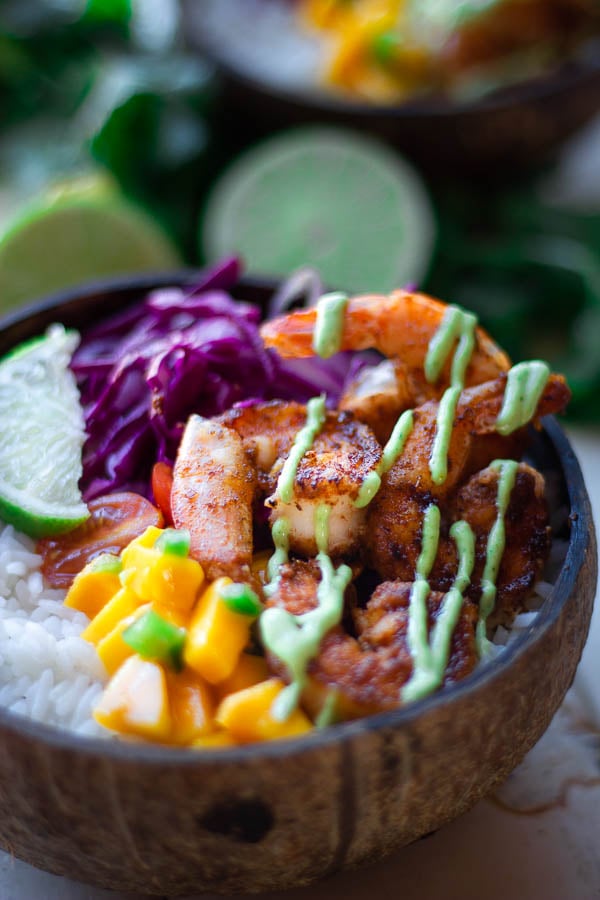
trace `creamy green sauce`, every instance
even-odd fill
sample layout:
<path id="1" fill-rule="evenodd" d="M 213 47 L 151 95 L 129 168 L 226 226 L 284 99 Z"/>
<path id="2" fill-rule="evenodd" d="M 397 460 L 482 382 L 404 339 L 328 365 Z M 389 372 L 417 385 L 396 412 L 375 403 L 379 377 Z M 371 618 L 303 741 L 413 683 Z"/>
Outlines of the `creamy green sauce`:
<path id="1" fill-rule="evenodd" d="M 488 656 L 490 652 L 490 644 L 486 635 L 486 625 L 487 619 L 494 607 L 497 589 L 496 584 L 498 574 L 505 547 L 505 516 L 516 479 L 518 468 L 518 462 L 511 460 L 496 460 L 490 465 L 499 472 L 496 508 L 497 506 L 497 516 L 488 536 L 486 552 L 486 560 L 481 584 L 482 590 L 479 607 L 479 616 L 476 631 L 477 646 L 480 658 Z"/>
<path id="2" fill-rule="evenodd" d="M 330 689 L 327 693 L 322 707 L 315 721 L 316 728 L 323 728 L 329 726 L 337 721 L 338 692 L 334 689 Z"/>
<path id="3" fill-rule="evenodd" d="M 436 689 L 442 684 L 449 658 L 451 641 L 464 601 L 464 593 L 469 586 L 475 559 L 475 535 L 467 522 L 461 520 L 454 523 L 450 530 L 450 535 L 456 543 L 459 563 L 456 578 L 450 590 L 443 598 L 440 612 L 432 628 L 427 653 L 422 653 L 420 667 L 415 660 L 413 674 L 402 690 L 402 699 L 407 701 L 420 699 Z"/>
<path id="4" fill-rule="evenodd" d="M 313 349 L 315 354 L 323 358 L 328 358 L 341 350 L 344 323 L 344 317 L 349 297 L 341 291 L 323 295 L 318 301 L 315 327 L 313 334 Z"/>
<path id="5" fill-rule="evenodd" d="M 317 591 L 317 606 L 306 613 L 296 616 L 281 608 L 269 608 L 262 613 L 259 627 L 265 648 L 279 658 L 286 667 L 291 680 L 277 698 L 271 710 L 273 717 L 281 721 L 286 720 L 297 705 L 307 680 L 307 666 L 317 654 L 324 635 L 339 623 L 343 612 L 344 592 L 352 577 L 352 570 L 345 565 L 335 568 L 327 552 L 328 540 L 328 525 L 331 508 L 323 503 L 315 511 L 315 532 L 318 550 L 317 560 L 321 573 L 321 579 Z"/>
<path id="6" fill-rule="evenodd" d="M 465 375 L 475 347 L 475 332 L 477 317 L 455 306 L 449 306 L 438 329 L 430 342 L 424 365 L 424 370 L 427 381 L 433 384 L 438 380 L 450 354 L 456 345 L 451 367 L 450 385 L 444 393 L 439 404 L 434 441 L 429 464 L 433 482 L 437 485 L 443 484 L 447 478 L 448 468 L 448 453 L 458 401 L 465 384 Z"/>
<path id="7" fill-rule="evenodd" d="M 288 562 L 289 554 L 289 544 L 290 522 L 284 515 L 277 519 L 272 528 L 272 536 L 275 548 L 273 555 L 270 558 L 267 565 L 267 572 L 268 582 L 264 588 L 264 593 L 268 596 L 272 595 L 277 589 L 279 576 L 279 572 L 282 566 Z"/>
<path id="8" fill-rule="evenodd" d="M 280 473 L 277 484 L 276 493 L 284 503 L 290 503 L 293 497 L 294 484 L 299 464 L 302 458 L 312 446 L 316 437 L 322 429 L 326 419 L 325 402 L 325 394 L 307 401 L 307 418 L 304 426 L 296 435 L 293 445 Z"/>
<path id="9" fill-rule="evenodd" d="M 428 639 L 428 623 L 427 600 L 431 591 L 428 578 L 436 558 L 439 540 L 440 514 L 439 508 L 432 503 L 425 512 L 423 521 L 421 550 L 417 563 L 415 577 L 411 592 L 409 604 L 409 617 L 407 631 L 407 642 L 413 661 L 413 675 L 411 681 L 419 681 L 432 667 L 431 651 Z M 402 690 L 402 700 L 411 699 L 410 681 Z"/>
<path id="10" fill-rule="evenodd" d="M 476 316 L 463 310 L 455 305 L 449 305 L 438 329 L 430 341 L 424 365 L 424 371 L 427 381 L 432 384 L 437 381 L 447 360 L 458 340 L 458 346 L 452 363 L 451 383 L 463 381 L 474 347 L 474 333 L 477 322 Z"/>
<path id="11" fill-rule="evenodd" d="M 439 485 L 443 484 L 446 480 L 448 472 L 448 453 L 457 406 L 462 390 L 460 385 L 448 387 L 440 400 L 436 422 L 436 429 L 429 463 L 430 471 L 434 484 Z"/>
<path id="12" fill-rule="evenodd" d="M 403 452 L 406 443 L 414 425 L 414 419 L 413 410 L 406 410 L 398 419 L 390 436 L 383 450 L 381 459 L 374 470 L 368 473 L 361 485 L 355 505 L 359 509 L 368 505 L 377 493 L 381 485 L 382 476 L 388 472 Z"/>
<path id="13" fill-rule="evenodd" d="M 532 419 L 550 376 L 550 368 L 546 363 L 537 360 L 516 364 L 509 371 L 501 410 L 496 422 L 496 430 L 503 436 L 509 435 L 517 429 L 527 424 Z"/>

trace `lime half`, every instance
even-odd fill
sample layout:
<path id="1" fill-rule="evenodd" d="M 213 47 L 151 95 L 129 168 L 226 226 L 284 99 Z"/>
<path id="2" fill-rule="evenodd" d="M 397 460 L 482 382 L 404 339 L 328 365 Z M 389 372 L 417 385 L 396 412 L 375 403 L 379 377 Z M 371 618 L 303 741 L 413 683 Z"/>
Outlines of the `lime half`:
<path id="1" fill-rule="evenodd" d="M 0 361 L 0 418 L 3 424 L 0 434 L 0 518 L 35 538 L 68 531 L 87 519 L 89 512 L 82 500 L 78 485 L 82 472 L 82 448 L 85 437 L 83 415 L 74 376 L 68 367 L 70 359 L 79 339 L 77 334 L 58 325 L 51 327 L 45 336 L 23 343 Z"/>
<path id="2" fill-rule="evenodd" d="M 102 177 L 62 185 L 31 205 L 18 216 L 0 237 L 0 312 L 56 291 L 93 278 L 172 268 L 180 263 L 179 255 L 162 229 L 143 211 L 124 200 L 117 190 L 108 189 Z"/>
<path id="3" fill-rule="evenodd" d="M 251 272 L 280 277 L 305 264 L 317 268 L 327 286 L 354 292 L 375 291 L 386 292 L 410 282 L 420 283 L 428 270 L 434 244 L 435 222 L 428 194 L 418 174 L 402 157 L 378 142 L 344 130 L 325 128 L 305 128 L 284 133 L 265 141 L 238 159 L 215 186 L 208 201 L 201 237 L 204 251 L 210 261 L 231 253 L 241 254 Z"/>

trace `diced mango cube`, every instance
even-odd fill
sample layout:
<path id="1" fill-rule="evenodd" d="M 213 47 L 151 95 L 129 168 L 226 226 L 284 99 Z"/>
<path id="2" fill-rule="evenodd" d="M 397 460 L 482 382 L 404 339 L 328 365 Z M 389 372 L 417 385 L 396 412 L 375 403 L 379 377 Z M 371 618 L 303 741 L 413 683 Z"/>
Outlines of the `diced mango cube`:
<path id="1" fill-rule="evenodd" d="M 136 655 L 127 659 L 111 679 L 94 711 L 94 717 L 103 726 L 118 732 L 137 735 L 149 739 L 164 741 L 168 740 L 172 726 L 164 671 L 158 664 L 143 660 Z"/>
<path id="2" fill-rule="evenodd" d="M 230 676 L 217 685 L 217 696 L 221 699 L 228 695 L 252 686 L 268 679 L 270 674 L 266 661 L 263 657 L 253 655 L 246 653 L 242 653 L 234 670 Z"/>
<path id="3" fill-rule="evenodd" d="M 151 604 L 151 608 L 161 617 L 171 624 L 187 630 L 189 623 L 191 613 L 188 611 L 185 612 L 173 606 L 167 606 L 156 602 Z"/>
<path id="4" fill-rule="evenodd" d="M 124 631 L 147 611 L 150 609 L 150 604 L 141 606 L 131 615 L 124 618 L 104 637 L 97 643 L 97 652 L 105 668 L 110 675 L 114 674 L 127 658 L 133 655 L 135 651 L 124 641 L 122 636 Z"/>
<path id="5" fill-rule="evenodd" d="M 299 709 L 294 710 L 285 722 L 275 719 L 272 714 L 273 703 L 285 686 L 284 682 L 277 678 L 273 678 L 227 696 L 220 704 L 215 717 L 217 724 L 226 729 L 236 741 L 244 743 L 290 737 L 308 732 L 312 729 L 312 724 L 306 715 Z"/>
<path id="6" fill-rule="evenodd" d="M 155 546 L 158 540 L 166 532 L 154 527 L 149 527 L 141 537 L 131 542 L 122 553 L 123 569 L 120 582 L 131 589 L 146 601 L 154 604 L 158 613 L 169 617 L 170 611 L 176 619 L 181 619 L 181 614 L 188 615 L 194 605 L 204 581 L 204 573 L 199 563 L 191 558 L 163 551 Z"/>
<path id="7" fill-rule="evenodd" d="M 191 746 L 195 748 L 206 749 L 237 746 L 238 745 L 230 733 L 224 730 L 219 730 L 195 739 Z"/>
<path id="8" fill-rule="evenodd" d="M 75 578 L 68 592 L 64 602 L 66 606 L 79 610 L 92 619 L 111 599 L 121 586 L 119 578 L 120 563 L 118 558 L 106 553 L 90 562 L 84 568 Z"/>
<path id="9" fill-rule="evenodd" d="M 147 601 L 153 603 L 158 613 L 164 609 L 167 613 L 172 610 L 176 613 L 188 614 L 194 605 L 204 581 L 204 572 L 199 563 L 195 560 L 153 550 L 143 550 L 146 559 L 139 561 L 138 567 L 124 570 L 121 581 Z M 142 551 L 137 551 L 140 556 Z"/>
<path id="10" fill-rule="evenodd" d="M 81 635 L 85 640 L 96 644 L 105 637 L 125 618 L 132 615 L 144 601 L 127 587 L 122 587 L 90 623 Z"/>
<path id="11" fill-rule="evenodd" d="M 127 586 L 139 593 L 137 585 L 142 577 L 147 577 L 147 573 L 152 567 L 154 563 L 160 554 L 152 547 L 148 547 L 141 545 L 133 547 L 133 542 L 122 552 L 123 568 L 120 578 L 122 585 Z"/>
<path id="12" fill-rule="evenodd" d="M 190 669 L 184 669 L 181 673 L 166 672 L 169 701 L 172 721 L 171 742 L 183 745 L 189 744 L 195 739 L 208 734 L 214 730 L 214 719 L 215 703 L 211 689 L 201 678 L 197 673 Z"/>
<path id="13" fill-rule="evenodd" d="M 139 549 L 152 549 L 163 531 L 163 529 L 153 526 L 149 526 L 140 536 L 131 541 L 121 553 L 121 557 L 124 568 L 130 568 L 136 565 L 135 559 Z"/>
<path id="14" fill-rule="evenodd" d="M 227 586 L 233 583 L 230 578 L 222 577 L 213 581 L 201 596 L 190 620 L 187 640 L 184 652 L 184 661 L 210 683 L 215 684 L 229 677 L 235 669 L 241 652 L 248 642 L 252 618 L 248 616 L 231 611 L 221 597 L 221 591 Z"/>

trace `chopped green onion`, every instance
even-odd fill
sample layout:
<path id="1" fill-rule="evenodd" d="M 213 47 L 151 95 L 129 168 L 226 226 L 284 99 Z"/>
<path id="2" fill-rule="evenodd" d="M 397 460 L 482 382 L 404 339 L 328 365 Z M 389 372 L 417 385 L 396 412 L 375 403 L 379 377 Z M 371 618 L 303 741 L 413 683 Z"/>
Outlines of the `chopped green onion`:
<path id="1" fill-rule="evenodd" d="M 167 621 L 151 609 L 123 631 L 122 637 L 124 641 L 144 659 L 168 664 L 178 671 L 183 667 L 182 656 L 187 633 L 184 628 L 180 628 Z"/>
<path id="2" fill-rule="evenodd" d="M 119 556 L 113 554 L 105 553 L 98 556 L 91 561 L 88 571 L 97 572 L 105 572 L 119 574 L 122 569 L 122 562 Z"/>
<path id="3" fill-rule="evenodd" d="M 248 585 L 241 583 L 234 583 L 223 588 L 220 592 L 221 599 L 232 612 L 242 615 L 253 617 L 257 617 L 262 612 L 262 605 L 256 593 Z"/>
<path id="4" fill-rule="evenodd" d="M 190 548 L 190 532 L 186 529 L 179 529 L 167 528 L 158 538 L 155 544 L 155 548 L 161 552 L 181 557 L 188 557 Z"/>

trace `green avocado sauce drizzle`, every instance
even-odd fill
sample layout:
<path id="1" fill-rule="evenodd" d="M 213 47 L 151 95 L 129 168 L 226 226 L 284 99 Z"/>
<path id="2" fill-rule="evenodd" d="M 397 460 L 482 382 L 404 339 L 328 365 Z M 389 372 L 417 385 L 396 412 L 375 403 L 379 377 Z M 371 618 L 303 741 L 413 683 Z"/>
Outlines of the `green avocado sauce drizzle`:
<path id="1" fill-rule="evenodd" d="M 289 543 L 290 523 L 288 517 L 282 516 L 277 519 L 272 528 L 272 536 L 275 548 L 274 552 L 270 558 L 267 565 L 267 575 L 268 581 L 263 590 L 268 597 L 275 593 L 278 587 L 280 568 L 288 562 L 289 554 Z"/>
<path id="2" fill-rule="evenodd" d="M 315 723 L 316 727 L 320 729 L 329 726 L 337 721 L 337 710 L 339 697 L 338 692 L 335 688 L 331 688 L 326 694 L 321 708 L 316 718 Z"/>
<path id="3" fill-rule="evenodd" d="M 443 484 L 448 474 L 448 452 L 457 405 L 461 393 L 464 388 L 465 374 L 475 347 L 475 330 L 477 323 L 477 317 L 455 306 L 449 306 L 438 329 L 429 344 L 424 366 L 425 378 L 432 384 L 436 382 L 456 342 L 459 341 L 452 360 L 450 384 L 440 400 L 437 418 L 437 425 L 429 465 L 433 482 L 437 485 Z"/>
<path id="4" fill-rule="evenodd" d="M 496 422 L 496 430 L 503 436 L 509 435 L 517 429 L 528 423 L 534 416 L 536 409 L 550 376 L 550 367 L 539 359 L 518 364 L 509 369 L 502 407 Z"/>
<path id="5" fill-rule="evenodd" d="M 450 530 L 450 535 L 456 543 L 459 561 L 457 574 L 453 585 L 443 598 L 440 611 L 432 628 L 430 642 L 427 638 L 427 615 L 426 600 L 430 590 L 425 577 L 425 587 L 421 587 L 422 579 L 417 579 L 413 587 L 409 609 L 409 637 L 410 635 L 410 614 L 414 594 L 416 590 L 425 595 L 422 602 L 420 596 L 415 598 L 417 604 L 418 627 L 412 638 L 420 642 L 417 652 L 413 654 L 414 664 L 413 674 L 402 690 L 402 699 L 406 701 L 417 700 L 427 695 L 441 685 L 449 658 L 451 639 L 460 615 L 464 600 L 464 593 L 469 586 L 475 559 L 475 535 L 467 522 L 461 520 L 454 523 Z M 428 565 L 431 548 L 426 546 L 426 541 L 430 540 L 437 547 L 437 536 L 428 535 L 424 526 L 422 551 L 417 566 L 417 575 L 422 558 Z"/>
<path id="6" fill-rule="evenodd" d="M 486 560 L 481 585 L 482 590 L 479 607 L 479 616 L 476 629 L 476 641 L 480 658 L 484 658 L 490 655 L 490 642 L 486 635 L 486 625 L 487 619 L 494 607 L 497 589 L 496 582 L 505 546 L 505 517 L 516 478 L 519 464 L 513 460 L 496 460 L 490 465 L 499 472 L 496 506 L 497 506 L 497 516 L 488 536 L 486 552 Z"/>
<path id="7" fill-rule="evenodd" d="M 356 508 L 365 508 L 376 495 L 381 485 L 382 476 L 390 470 L 402 453 L 412 430 L 414 422 L 413 410 L 405 410 L 397 421 L 390 437 L 383 449 L 382 456 L 375 469 L 368 473 L 362 483 L 356 500 L 354 504 Z"/>
<path id="8" fill-rule="evenodd" d="M 328 358 L 341 350 L 345 313 L 348 302 L 348 296 L 340 291 L 323 295 L 318 301 L 315 327 L 313 334 L 313 349 L 315 354 L 323 358 Z"/>
<path id="9" fill-rule="evenodd" d="M 352 570 L 345 564 L 335 568 L 327 552 L 329 535 L 329 517 L 332 510 L 327 504 L 320 504 L 315 511 L 315 532 L 318 550 L 317 560 L 321 573 L 321 579 L 317 591 L 317 607 L 296 617 L 283 608 L 273 607 L 264 611 L 260 619 L 260 631 L 264 646 L 284 663 L 292 680 L 277 697 L 271 709 L 272 716 L 279 721 L 285 721 L 296 707 L 307 680 L 307 668 L 310 661 L 317 655 L 321 641 L 327 632 L 338 624 L 342 617 L 345 590 L 352 578 Z"/>
<path id="10" fill-rule="evenodd" d="M 296 435 L 289 454 L 282 468 L 277 484 L 276 493 L 284 503 L 290 503 L 293 497 L 294 484 L 299 464 L 302 458 L 312 446 L 316 437 L 322 429 L 326 419 L 325 402 L 325 394 L 309 400 L 307 406 L 307 418 L 305 424 Z"/>
<path id="11" fill-rule="evenodd" d="M 431 653 L 428 642 L 428 617 L 426 601 L 431 591 L 428 578 L 436 558 L 439 540 L 440 510 L 435 504 L 431 504 L 425 511 L 422 528 L 422 537 L 421 550 L 417 562 L 415 576 L 410 596 L 407 635 L 408 646 L 413 660 L 413 680 L 431 668 Z M 401 695 L 405 700 L 406 685 Z"/>

